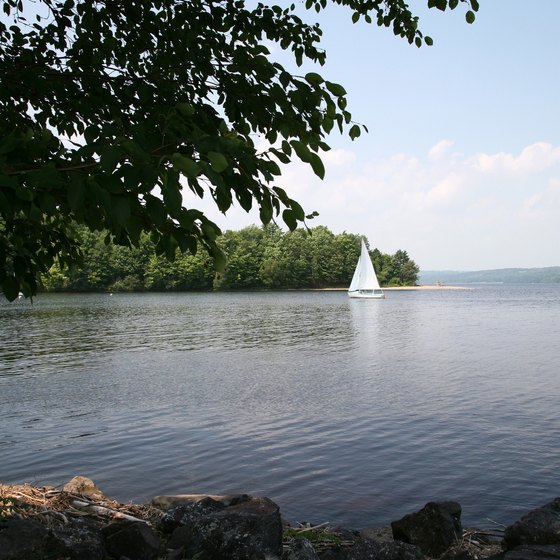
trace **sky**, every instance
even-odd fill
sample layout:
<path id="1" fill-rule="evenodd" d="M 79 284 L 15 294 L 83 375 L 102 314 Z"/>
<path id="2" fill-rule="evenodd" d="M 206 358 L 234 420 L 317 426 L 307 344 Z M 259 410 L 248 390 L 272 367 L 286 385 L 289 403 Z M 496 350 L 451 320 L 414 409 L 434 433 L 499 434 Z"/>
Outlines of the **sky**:
<path id="1" fill-rule="evenodd" d="M 475 24 L 466 24 L 463 8 L 444 13 L 422 7 L 426 2 L 409 2 L 420 18 L 420 29 L 435 40 L 433 47 L 416 48 L 386 29 L 363 23 L 352 24 L 350 11 L 335 7 L 307 17 L 322 24 L 328 64 L 316 70 L 327 79 L 345 85 L 353 120 L 366 125 L 370 132 L 353 141 L 334 132 L 326 139 L 332 149 L 323 156 L 327 176 L 321 182 L 306 165 L 296 162 L 286 168 L 278 183 L 309 212 L 316 210 L 320 215 L 307 224 L 312 227 L 322 224 L 335 233 L 348 232 L 367 236 L 370 246 L 388 254 L 404 248 L 422 270 L 476 270 L 515 267 L 560 266 L 560 74 L 557 58 L 560 51 L 560 0 L 481 0 Z M 258 215 L 233 208 L 224 218 L 206 201 L 208 214 L 225 230 L 258 223 Z M 285 54 L 271 46 L 271 56 L 285 63 Z"/>

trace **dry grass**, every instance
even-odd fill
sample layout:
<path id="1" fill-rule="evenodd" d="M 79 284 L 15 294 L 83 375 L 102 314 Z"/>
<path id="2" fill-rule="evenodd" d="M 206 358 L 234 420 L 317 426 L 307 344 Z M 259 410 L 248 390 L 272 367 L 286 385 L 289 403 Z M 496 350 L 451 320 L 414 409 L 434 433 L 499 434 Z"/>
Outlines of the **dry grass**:
<path id="1" fill-rule="evenodd" d="M 68 524 L 71 519 L 81 517 L 89 517 L 102 524 L 118 518 L 133 519 L 145 522 L 153 525 L 161 515 L 162 511 L 147 505 L 122 504 L 103 496 L 94 498 L 90 496 L 63 491 L 53 487 L 39 487 L 27 484 L 23 485 L 8 485 L 0 484 L 0 520 L 11 518 L 31 518 L 49 527 Z"/>

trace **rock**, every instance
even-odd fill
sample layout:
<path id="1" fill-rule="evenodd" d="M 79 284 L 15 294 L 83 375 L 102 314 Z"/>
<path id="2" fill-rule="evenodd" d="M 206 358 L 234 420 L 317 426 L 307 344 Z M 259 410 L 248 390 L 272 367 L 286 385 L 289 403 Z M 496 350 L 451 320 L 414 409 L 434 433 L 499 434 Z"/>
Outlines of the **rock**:
<path id="1" fill-rule="evenodd" d="M 0 560 L 42 560 L 45 556 L 45 550 L 48 532 L 40 523 L 31 520 L 19 519 L 9 519 L 0 523 Z"/>
<path id="2" fill-rule="evenodd" d="M 424 556 L 418 547 L 402 542 L 379 542 L 366 538 L 356 537 L 352 546 L 338 547 L 327 551 L 319 555 L 320 560 L 419 560 L 423 560 Z"/>
<path id="3" fill-rule="evenodd" d="M 418 547 L 407 543 L 395 541 L 396 542 L 375 542 L 377 549 L 375 553 L 375 560 L 423 560 L 424 556 Z M 365 556 L 362 551 L 362 547 L 358 545 L 351 553 L 348 557 L 348 560 L 360 560 L 368 558 L 368 560 L 372 556 Z"/>
<path id="4" fill-rule="evenodd" d="M 51 558 L 66 558 L 72 560 L 103 560 L 105 553 L 103 541 L 99 527 L 95 522 L 87 519 L 72 520 L 66 525 L 53 528 L 50 533 L 46 544 L 47 557 Z"/>
<path id="5" fill-rule="evenodd" d="M 461 513 L 461 506 L 456 502 L 429 502 L 421 511 L 405 516 L 399 520 L 391 523 L 394 539 L 418 546 L 424 554 L 434 557 L 438 557 L 462 538 Z"/>
<path id="6" fill-rule="evenodd" d="M 507 551 L 503 556 L 503 560 L 545 560 L 560 559 L 560 547 L 555 545 L 521 545 L 512 550 Z"/>
<path id="7" fill-rule="evenodd" d="M 553 545 L 560 544 L 560 497 L 539 508 L 532 510 L 512 525 L 506 528 L 504 535 L 503 543 L 505 550 L 510 550 L 520 545 L 528 544 L 549 545 Z"/>
<path id="8" fill-rule="evenodd" d="M 104 539 L 106 549 L 110 556 L 117 558 L 125 557 L 131 560 L 156 560 L 160 549 L 160 541 L 152 530 L 146 523 L 131 521 L 120 521 L 108 525 L 102 528 L 101 532 Z"/>
<path id="9" fill-rule="evenodd" d="M 295 538 L 287 550 L 283 552 L 282 560 L 320 560 L 311 542 L 306 538 Z"/>
<path id="10" fill-rule="evenodd" d="M 280 558 L 282 551 L 282 525 L 278 506 L 268 498 L 254 497 L 237 504 L 204 513 L 197 517 L 192 517 L 188 512 L 185 518 L 186 524 L 176 528 L 166 546 L 170 549 L 184 548 L 187 557 L 195 556 L 201 560 L 237 560 L 275 558 Z"/>
<path id="11" fill-rule="evenodd" d="M 226 505 L 208 496 L 200 500 L 189 503 L 184 503 L 175 507 L 164 513 L 159 522 L 158 529 L 165 533 L 170 534 L 179 526 L 185 526 L 190 524 L 197 518 L 225 509 Z"/>
<path id="12" fill-rule="evenodd" d="M 221 503 L 226 506 L 235 505 L 244 501 L 250 500 L 251 496 L 244 494 L 214 495 L 200 494 L 180 494 L 176 495 L 168 495 L 156 496 L 151 501 L 151 505 L 165 511 L 182 504 L 195 503 L 208 498 Z"/>
<path id="13" fill-rule="evenodd" d="M 70 493 L 81 494 L 97 500 L 107 499 L 103 492 L 97 487 L 91 479 L 83 476 L 75 476 L 63 486 L 63 491 Z"/>

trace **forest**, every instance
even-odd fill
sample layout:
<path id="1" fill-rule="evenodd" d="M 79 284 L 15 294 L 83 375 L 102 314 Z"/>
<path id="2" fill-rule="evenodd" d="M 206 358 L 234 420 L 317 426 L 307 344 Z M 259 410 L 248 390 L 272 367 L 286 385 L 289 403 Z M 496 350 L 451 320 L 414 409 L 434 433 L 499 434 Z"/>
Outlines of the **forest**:
<path id="1" fill-rule="evenodd" d="M 219 243 L 226 256 L 226 267 L 220 274 L 215 271 L 212 258 L 202 247 L 194 254 L 177 252 L 173 261 L 157 253 L 149 235 L 143 235 L 138 247 L 130 248 L 113 244 L 105 232 L 93 232 L 82 226 L 78 231 L 83 259 L 83 265 L 62 269 L 56 262 L 47 274 L 41 276 L 40 287 L 43 291 L 186 291 L 332 288 L 349 286 L 359 255 L 362 236 L 350 233 L 334 234 L 324 226 L 286 232 L 274 224 L 263 226 L 251 226 L 235 231 L 226 231 L 219 239 Z M 392 255 L 383 253 L 376 248 L 369 251 L 381 285 L 414 285 L 417 281 L 419 268 L 403 249 Z"/>

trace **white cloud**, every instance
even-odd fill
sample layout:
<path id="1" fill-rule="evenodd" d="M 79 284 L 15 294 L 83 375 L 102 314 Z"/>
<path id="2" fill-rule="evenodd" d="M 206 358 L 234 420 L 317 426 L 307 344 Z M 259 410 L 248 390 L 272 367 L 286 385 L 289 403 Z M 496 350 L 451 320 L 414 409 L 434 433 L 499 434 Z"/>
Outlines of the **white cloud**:
<path id="1" fill-rule="evenodd" d="M 428 155 L 428 159 L 432 161 L 436 161 L 442 159 L 446 155 L 453 144 L 453 142 L 449 140 L 444 139 L 436 144 L 429 150 Z"/>
<path id="2" fill-rule="evenodd" d="M 321 156 L 326 167 L 335 166 L 343 166 L 355 162 L 357 158 L 355 153 L 349 150 L 341 149 L 331 149 L 331 150 L 321 155 Z"/>
<path id="3" fill-rule="evenodd" d="M 543 142 L 538 142 L 526 147 L 516 156 L 510 153 L 501 152 L 494 154 L 478 154 L 474 159 L 474 165 L 480 171 L 486 173 L 493 173 L 506 172 L 512 174 L 525 174 L 538 172 L 560 163 L 560 146 L 552 146 L 551 144 Z"/>
<path id="4" fill-rule="evenodd" d="M 282 177 L 274 183 L 282 187 L 308 211 L 317 210 L 320 216 L 310 222 L 309 226 L 324 225 L 336 233 L 344 231 L 366 235 L 373 246 L 389 254 L 404 248 L 423 269 L 450 269 L 469 270 L 515 266 L 545 266 L 560 265 L 560 246 L 557 242 L 557 225 L 560 214 L 560 148 L 544 143 L 530 144 L 515 154 L 501 153 L 485 153 L 487 167 L 478 165 L 482 154 L 453 152 L 452 157 L 442 148 L 451 146 L 451 141 L 442 141 L 434 146 L 440 146 L 442 157 L 433 157 L 437 150 L 425 152 L 424 157 L 401 153 L 386 158 L 372 159 L 368 154 L 360 156 L 349 149 L 337 149 L 325 154 L 326 178 L 322 181 L 315 177 L 309 166 L 298 161 L 285 167 Z M 237 229 L 251 223 L 259 223 L 257 212 L 246 214 L 239 209 L 233 209 L 226 218 L 220 217 L 219 222 L 223 229 Z"/>

